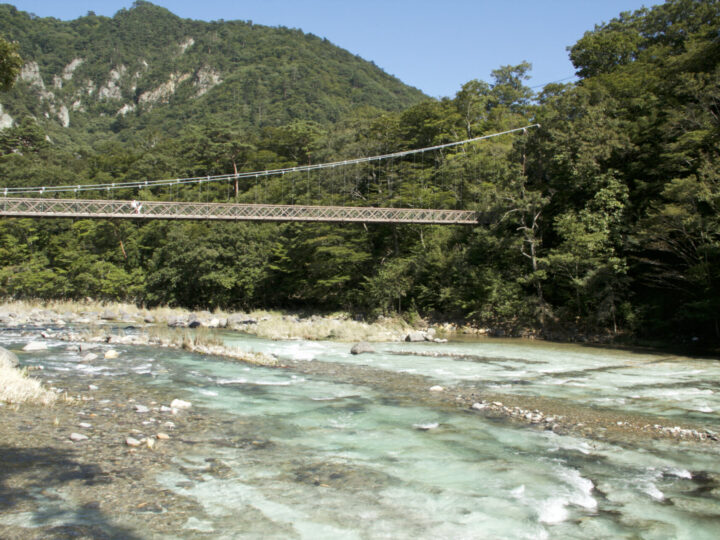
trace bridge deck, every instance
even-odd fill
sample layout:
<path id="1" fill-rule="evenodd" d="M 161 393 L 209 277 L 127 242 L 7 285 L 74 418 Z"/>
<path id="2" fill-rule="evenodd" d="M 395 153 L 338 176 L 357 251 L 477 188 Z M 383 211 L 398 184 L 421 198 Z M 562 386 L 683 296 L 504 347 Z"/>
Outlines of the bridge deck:
<path id="1" fill-rule="evenodd" d="M 110 219 L 159 219 L 192 220 L 257 221 L 279 222 L 284 221 L 319 222 L 402 223 L 461 225 L 478 225 L 481 215 L 475 211 L 455 210 L 360 207 L 326 206 L 267 205 L 246 204 L 140 201 L 141 209 L 137 210 L 129 200 L 96 200 L 29 198 L 0 198 L 0 216 L 12 217 Z"/>

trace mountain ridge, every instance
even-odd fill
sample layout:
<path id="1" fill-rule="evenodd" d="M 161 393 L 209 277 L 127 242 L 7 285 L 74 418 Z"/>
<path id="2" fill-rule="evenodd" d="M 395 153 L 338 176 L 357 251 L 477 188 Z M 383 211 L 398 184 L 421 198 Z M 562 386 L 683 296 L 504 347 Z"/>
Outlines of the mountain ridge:
<path id="1" fill-rule="evenodd" d="M 0 97 L 0 126 L 9 127 L 27 115 L 41 120 L 53 131 L 77 127 L 79 131 L 92 132 L 131 130 L 141 125 L 138 118 L 150 114 L 154 122 L 171 131 L 178 120 L 200 122 L 209 116 L 234 116 L 241 127 L 248 128 L 282 124 L 297 118 L 325 124 L 335 122 L 356 107 L 367 106 L 396 112 L 428 98 L 418 90 L 410 87 L 365 60 L 318 37 L 295 29 L 267 27 L 244 21 L 197 21 L 178 17 L 166 9 L 143 1 L 108 18 L 91 13 L 70 21 L 36 17 L 7 4 L 0 5 L 0 31 L 7 39 L 18 42 L 25 64 L 14 90 Z"/>

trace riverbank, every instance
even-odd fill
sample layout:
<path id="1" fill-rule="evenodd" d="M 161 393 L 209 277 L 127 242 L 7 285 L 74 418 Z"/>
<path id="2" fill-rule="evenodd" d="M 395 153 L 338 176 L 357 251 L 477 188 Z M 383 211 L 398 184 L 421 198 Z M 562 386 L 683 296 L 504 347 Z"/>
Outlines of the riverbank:
<path id="1" fill-rule="evenodd" d="M 0 537 L 10 540 L 37 538 L 124 538 L 186 537 L 187 532 L 184 528 L 188 514 L 203 515 L 203 508 L 194 499 L 182 497 L 158 485 L 156 478 L 171 462 L 208 437 L 214 426 L 202 411 L 189 408 L 178 409 L 170 406 L 175 397 L 159 389 L 134 387 L 130 392 L 122 380 L 86 380 L 76 378 L 66 380 L 54 390 L 61 396 L 50 408 L 34 404 L 14 405 L 0 404 L 0 498 L 0 512 L 12 509 L 13 521 L 0 520 Z M 205 475 L 222 474 L 221 463 L 210 463 Z M 46 525 L 38 527 L 33 516 L 55 516 L 44 520 Z M 134 531 L 145 531 L 140 536 Z"/>
<path id="2" fill-rule="evenodd" d="M 131 304 L 113 303 L 87 302 L 68 302 L 62 301 L 40 302 L 12 301 L 0 305 L 0 324 L 10 327 L 27 325 L 64 327 L 70 325 L 80 325 L 90 327 L 104 325 L 183 328 L 220 328 L 237 331 L 269 339 L 291 339 L 330 340 L 351 342 L 364 341 L 398 341 L 404 339 L 411 330 L 427 330 L 427 326 L 413 327 L 400 317 L 381 317 L 372 323 L 354 319 L 350 314 L 342 312 L 307 316 L 301 314 L 261 310 L 247 312 L 205 311 L 191 311 L 179 308 L 164 307 L 149 309 L 143 309 Z M 458 331 L 458 327 L 448 324 L 438 326 L 437 333 Z M 470 328 L 463 328 L 463 332 L 471 332 Z"/>

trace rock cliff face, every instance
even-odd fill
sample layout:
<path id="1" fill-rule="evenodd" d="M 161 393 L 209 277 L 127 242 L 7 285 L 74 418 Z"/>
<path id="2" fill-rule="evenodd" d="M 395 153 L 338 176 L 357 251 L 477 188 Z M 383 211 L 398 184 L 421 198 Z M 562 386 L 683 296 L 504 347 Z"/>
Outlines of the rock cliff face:
<path id="1" fill-rule="evenodd" d="M 75 58 L 63 68 L 60 74 L 44 75 L 38 63 L 32 60 L 25 63 L 18 80 L 28 89 L 33 90 L 40 103 L 44 104 L 45 118 L 57 121 L 64 127 L 70 127 L 70 112 L 85 112 L 97 102 L 104 102 L 117 106 L 117 111 L 113 114 L 122 116 L 135 111 L 148 111 L 156 105 L 169 103 L 178 90 L 184 85 L 192 88 L 191 97 L 199 98 L 223 82 L 222 73 L 209 65 L 201 65 L 193 72 L 171 72 L 167 79 L 156 86 L 138 93 L 138 84 L 150 67 L 146 60 L 141 59 L 137 70 L 132 72 L 122 63 L 110 69 L 99 86 L 92 78 L 85 78 L 77 84 L 68 86 L 73 80 L 77 68 L 86 61 L 82 58 Z M 0 129 L 14 125 L 13 118 L 3 111 L 0 103 Z M 178 49 L 183 53 L 194 44 L 194 38 L 189 38 L 177 44 Z M 45 83 L 46 79 L 52 79 L 52 84 L 49 88 Z M 73 92 L 66 91 L 73 86 Z"/>
<path id="2" fill-rule="evenodd" d="M 0 128 L 10 127 L 28 115 L 50 126 L 69 128 L 91 124 L 116 131 L 142 124 L 141 117 L 152 113 L 155 126 L 168 119 L 181 117 L 185 121 L 232 113 L 241 125 L 252 126 L 283 123 L 298 118 L 330 123 L 357 106 L 371 106 L 386 110 L 400 110 L 425 98 L 420 92 L 404 85 L 372 64 L 317 37 L 297 30 L 264 27 L 241 21 L 200 22 L 179 18 L 163 8 L 141 1 L 109 18 L 89 14 L 73 21 L 38 18 L 6 5 L 0 6 L 0 31 L 6 38 L 20 43 L 20 53 L 26 62 L 15 88 L 0 97 Z"/>

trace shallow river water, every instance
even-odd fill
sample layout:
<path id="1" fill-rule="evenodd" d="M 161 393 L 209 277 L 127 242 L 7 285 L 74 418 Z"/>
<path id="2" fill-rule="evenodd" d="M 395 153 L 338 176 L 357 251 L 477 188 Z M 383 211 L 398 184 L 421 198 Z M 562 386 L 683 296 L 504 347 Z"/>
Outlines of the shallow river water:
<path id="1" fill-rule="evenodd" d="M 325 362 L 336 369 L 324 375 L 310 375 L 297 370 L 260 367 L 176 350 L 114 346 L 123 350 L 120 359 L 82 362 L 79 354 L 66 351 L 67 343 L 49 341 L 50 351 L 21 354 L 22 363 L 44 365 L 44 377 L 61 382 L 66 377 L 121 378 L 133 385 L 167 387 L 208 416 L 220 418 L 212 434 L 172 461 L 155 479 L 164 488 L 197 501 L 204 512 L 188 516 L 184 526 L 188 537 L 341 539 L 406 538 L 450 539 L 503 538 L 662 538 L 715 539 L 720 537 L 720 444 L 639 437 L 620 444 L 489 418 L 465 408 L 435 407 L 420 400 L 411 403 L 372 383 L 354 385 L 333 376 L 349 365 L 371 366 L 375 374 L 404 372 L 427 378 L 427 389 L 434 385 L 476 384 L 495 393 L 555 399 L 569 409 L 580 407 L 640 413 L 669 421 L 689 420 L 714 430 L 720 427 L 720 365 L 718 361 L 524 341 L 496 340 L 435 344 L 375 343 L 376 353 L 353 356 L 345 343 L 266 340 L 227 332 L 218 335 L 228 344 L 275 355 L 283 361 Z M 24 342 L 18 331 L 0 333 L 0 345 L 17 350 Z M 223 474 L 210 474 L 209 463 L 222 463 Z M 248 444 L 223 444 L 223 440 L 240 438 Z M 1 524 L 21 516 L 0 516 Z"/>

